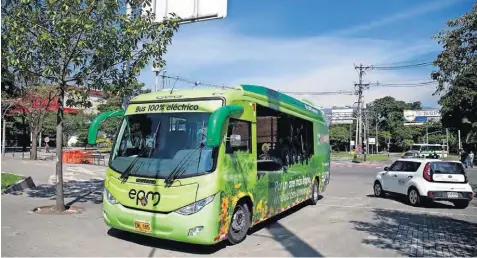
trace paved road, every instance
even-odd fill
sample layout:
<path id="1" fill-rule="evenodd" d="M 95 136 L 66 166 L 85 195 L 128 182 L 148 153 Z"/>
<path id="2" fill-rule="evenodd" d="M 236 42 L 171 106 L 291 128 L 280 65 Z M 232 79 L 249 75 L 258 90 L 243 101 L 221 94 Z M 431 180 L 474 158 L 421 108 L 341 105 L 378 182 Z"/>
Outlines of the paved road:
<path id="1" fill-rule="evenodd" d="M 423 256 L 477 256 L 477 202 L 473 201 L 472 205 L 464 210 L 454 209 L 451 205 L 437 204 L 427 208 L 411 208 L 398 199 L 389 198 L 385 199 L 372 197 L 372 184 L 377 168 L 359 167 L 335 167 L 333 171 L 330 185 L 324 197 L 317 206 L 309 206 L 299 207 L 276 220 L 261 225 L 253 230 L 244 242 L 235 246 L 225 246 L 221 245 L 208 248 L 154 239 L 108 229 L 103 222 L 101 211 L 101 190 L 86 190 L 90 185 L 88 180 L 73 189 L 79 190 L 68 197 L 66 201 L 71 201 L 87 192 L 93 192 L 76 203 L 86 208 L 85 213 L 79 215 L 61 216 L 52 216 L 32 214 L 28 211 L 38 206 L 52 204 L 51 195 L 38 192 L 15 196 L 9 195 L 2 195 L 2 256 L 192 256 L 203 255 L 226 256 Z M 468 170 L 471 180 L 477 183 L 477 170 Z"/>

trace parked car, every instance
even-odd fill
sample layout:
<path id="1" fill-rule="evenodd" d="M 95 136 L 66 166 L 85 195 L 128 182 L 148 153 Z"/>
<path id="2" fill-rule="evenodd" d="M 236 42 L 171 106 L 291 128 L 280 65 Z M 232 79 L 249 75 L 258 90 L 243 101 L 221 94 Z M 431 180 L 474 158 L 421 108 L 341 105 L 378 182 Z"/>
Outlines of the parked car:
<path id="1" fill-rule="evenodd" d="M 385 167 L 383 171 L 379 172 L 376 177 L 374 183 L 374 195 L 384 197 L 387 193 L 405 195 L 410 205 L 417 206 L 427 202 L 438 201 L 450 201 L 458 208 L 466 208 L 473 198 L 473 192 L 463 166 L 461 162 L 455 161 L 444 161 L 436 159 L 398 159 L 389 167 Z"/>

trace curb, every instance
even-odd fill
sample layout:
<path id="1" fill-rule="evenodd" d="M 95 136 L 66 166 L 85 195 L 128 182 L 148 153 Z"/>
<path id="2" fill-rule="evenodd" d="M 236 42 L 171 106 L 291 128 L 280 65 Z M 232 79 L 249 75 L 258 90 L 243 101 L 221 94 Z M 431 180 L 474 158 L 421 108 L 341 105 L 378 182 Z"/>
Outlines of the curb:
<path id="1" fill-rule="evenodd" d="M 32 178 L 29 176 L 25 178 L 10 186 L 3 191 L 2 190 L 2 194 L 7 194 L 18 191 L 21 191 L 28 188 L 32 188 L 36 187 L 34 183 Z"/>

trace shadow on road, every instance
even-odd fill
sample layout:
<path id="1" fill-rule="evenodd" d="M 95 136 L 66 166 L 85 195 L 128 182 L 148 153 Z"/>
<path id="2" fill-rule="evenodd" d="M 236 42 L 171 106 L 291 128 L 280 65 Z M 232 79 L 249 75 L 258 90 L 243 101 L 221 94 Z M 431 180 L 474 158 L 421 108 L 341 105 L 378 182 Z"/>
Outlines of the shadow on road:
<path id="1" fill-rule="evenodd" d="M 279 243 L 294 257 L 322 257 L 322 254 L 298 237 L 281 224 L 279 220 L 289 215 L 294 213 L 307 206 L 308 204 L 304 203 L 288 210 L 281 214 L 271 218 L 270 219 L 251 228 L 247 235 L 250 235 L 265 228 L 269 231 L 272 236 L 271 238 Z M 156 249 L 163 249 L 173 251 L 184 252 L 194 254 L 213 254 L 230 245 L 226 240 L 215 245 L 207 246 L 190 244 L 155 238 L 147 236 L 113 229 L 111 229 L 106 233 L 110 236 L 123 240 L 132 242 L 140 245 L 152 247 L 149 257 L 153 256 Z"/>
<path id="2" fill-rule="evenodd" d="M 150 251 L 149 257 L 153 256 L 156 248 L 159 249 L 163 249 L 173 251 L 184 252 L 194 254 L 212 254 L 222 249 L 226 246 L 225 242 L 210 246 L 198 245 L 179 242 L 151 237 L 147 236 L 114 229 L 109 229 L 107 233 L 110 236 L 123 240 L 135 243 L 141 245 L 150 247 L 154 248 Z"/>
<path id="3" fill-rule="evenodd" d="M 426 202 L 422 204 L 423 209 L 424 208 L 439 209 L 457 209 L 453 204 L 439 201 L 440 202 L 435 201 L 433 202 Z M 407 201 L 407 197 L 405 196 L 388 194 L 384 198 L 384 199 L 388 199 L 391 201 L 397 202 L 406 205 L 410 206 L 409 205 Z M 382 198 L 383 200 L 383 197 L 377 197 L 373 194 L 368 194 L 367 197 L 372 198 Z"/>
<path id="4" fill-rule="evenodd" d="M 393 249 L 398 251 L 401 255 L 413 257 L 420 256 L 444 256 L 473 257 L 477 256 L 477 224 L 451 218 L 425 214 L 419 214 L 397 211 L 375 209 L 373 212 L 373 222 L 351 221 L 356 230 L 368 233 L 371 236 L 361 242 L 365 244 L 372 245 L 382 249 Z"/>
<path id="5" fill-rule="evenodd" d="M 102 196 L 104 184 L 104 180 L 92 179 L 91 180 L 79 181 L 72 180 L 64 183 L 64 198 L 73 198 L 75 199 L 67 204 L 69 205 L 78 202 L 92 202 L 96 204 L 102 203 Z M 39 198 L 48 198 L 51 200 L 55 200 L 56 189 L 56 185 L 43 184 L 31 189 L 24 190 L 28 197 Z"/>

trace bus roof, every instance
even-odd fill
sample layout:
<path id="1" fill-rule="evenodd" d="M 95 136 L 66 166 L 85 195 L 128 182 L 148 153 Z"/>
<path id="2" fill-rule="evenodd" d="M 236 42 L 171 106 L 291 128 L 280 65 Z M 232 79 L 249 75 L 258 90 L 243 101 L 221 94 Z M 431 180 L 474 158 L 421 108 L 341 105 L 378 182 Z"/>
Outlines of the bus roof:
<path id="1" fill-rule="evenodd" d="M 250 98 L 258 102 L 269 102 L 296 111 L 313 119 L 321 121 L 326 123 L 324 113 L 318 108 L 310 104 L 278 91 L 262 86 L 242 84 L 235 88 L 211 88 L 177 89 L 165 89 L 155 92 L 144 94 L 137 96 L 130 101 L 131 104 L 136 103 L 157 102 L 162 100 L 199 99 L 203 98 L 220 97 L 225 98 L 229 102 L 246 98 Z"/>

